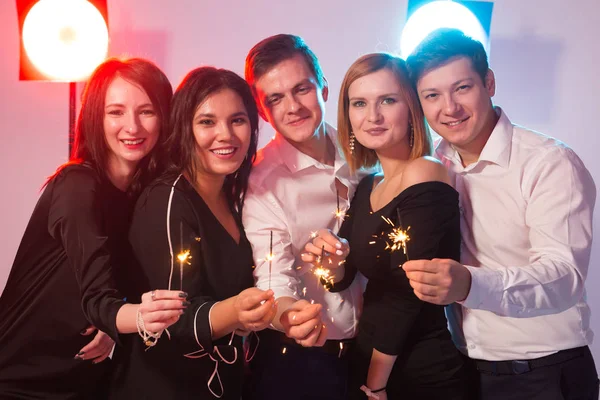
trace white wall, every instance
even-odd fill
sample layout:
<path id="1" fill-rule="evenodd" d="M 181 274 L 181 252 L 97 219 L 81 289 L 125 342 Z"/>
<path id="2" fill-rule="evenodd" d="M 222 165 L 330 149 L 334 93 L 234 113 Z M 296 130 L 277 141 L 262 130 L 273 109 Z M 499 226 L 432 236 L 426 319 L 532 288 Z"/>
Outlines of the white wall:
<path id="1" fill-rule="evenodd" d="M 176 86 L 187 71 L 204 63 L 232 69 L 242 75 L 245 56 L 252 45 L 267 36 L 281 32 L 300 34 L 318 55 L 330 84 L 332 95 L 327 105 L 328 121 L 335 124 L 337 95 L 342 78 L 348 66 L 359 56 L 367 52 L 396 50 L 406 10 L 406 0 L 376 0 L 368 2 L 352 0 L 306 0 L 299 2 L 256 0 L 250 2 L 229 0 L 125 1 L 109 0 L 111 55 L 124 53 L 150 58 L 159 64 Z M 600 81 L 597 70 L 600 63 L 597 41 L 600 36 L 600 26 L 597 22 L 600 6 L 597 0 L 500 0 L 495 2 L 491 30 L 491 64 L 496 73 L 498 90 L 495 102 L 502 106 L 514 122 L 559 138 L 575 149 L 592 173 L 596 181 L 600 183 L 600 161 L 593 153 L 598 143 L 595 121 L 600 115 Z M 18 32 L 15 0 L 0 1 L 0 167 L 4 174 L 0 198 L 0 291 L 4 286 L 19 242 L 44 180 L 67 157 L 68 88 L 66 84 L 18 81 Z M 600 336 L 600 293 L 594 293 L 594 286 L 600 282 L 600 240 L 595 240 L 588 282 L 588 299 L 593 309 L 593 328 Z M 591 347 L 600 362 L 600 339 Z M 595 229 L 600 228 L 598 213 L 595 219 Z M 265 138 L 272 135 L 272 130 L 266 129 Z"/>

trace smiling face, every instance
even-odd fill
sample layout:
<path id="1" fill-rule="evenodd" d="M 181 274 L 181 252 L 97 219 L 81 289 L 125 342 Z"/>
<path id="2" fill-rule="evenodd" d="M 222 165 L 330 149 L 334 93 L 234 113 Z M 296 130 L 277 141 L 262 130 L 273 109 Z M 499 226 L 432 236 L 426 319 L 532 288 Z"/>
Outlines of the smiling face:
<path id="1" fill-rule="evenodd" d="M 209 96 L 197 108 L 192 119 L 192 128 L 196 143 L 196 161 L 197 173 L 224 176 L 231 174 L 237 171 L 247 154 L 251 137 L 251 126 L 247 111 L 241 98 L 233 89 L 223 89 Z"/>
<path id="2" fill-rule="evenodd" d="M 107 88 L 103 124 L 105 137 L 109 150 L 109 170 L 116 171 L 124 166 L 129 169 L 134 168 L 154 147 L 158 139 L 160 131 L 160 122 L 153 104 L 144 90 L 120 77 L 116 77 Z"/>
<path id="3" fill-rule="evenodd" d="M 407 155 L 410 151 L 408 139 L 410 113 L 408 105 L 401 93 L 400 84 L 391 70 L 384 68 L 370 74 L 358 78 L 348 88 L 349 112 L 349 120 L 357 141 L 366 148 L 374 150 L 379 154 L 386 154 Z"/>
<path id="4" fill-rule="evenodd" d="M 478 156 L 485 145 L 496 123 L 496 118 L 491 99 L 495 92 L 495 81 L 493 72 L 489 69 L 484 82 L 477 72 L 473 69 L 471 61 L 465 57 L 459 57 L 439 67 L 424 73 L 417 83 L 417 90 L 426 119 L 433 130 L 454 146 L 459 152 L 464 151 Z"/>
<path id="5" fill-rule="evenodd" d="M 293 144 L 300 144 L 310 141 L 315 135 L 324 122 L 325 102 L 328 96 L 328 88 L 326 84 L 321 88 L 302 55 L 298 54 L 277 64 L 263 75 L 255 82 L 256 96 L 260 106 L 273 128 Z"/>

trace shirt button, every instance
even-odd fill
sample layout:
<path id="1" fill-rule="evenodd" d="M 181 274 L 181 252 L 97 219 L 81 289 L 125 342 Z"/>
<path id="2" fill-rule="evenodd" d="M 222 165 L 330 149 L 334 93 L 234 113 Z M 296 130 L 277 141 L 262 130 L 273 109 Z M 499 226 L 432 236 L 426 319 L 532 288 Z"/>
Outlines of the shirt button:
<path id="1" fill-rule="evenodd" d="M 476 348 L 476 346 L 474 345 L 469 345 L 468 348 L 472 350 Z"/>

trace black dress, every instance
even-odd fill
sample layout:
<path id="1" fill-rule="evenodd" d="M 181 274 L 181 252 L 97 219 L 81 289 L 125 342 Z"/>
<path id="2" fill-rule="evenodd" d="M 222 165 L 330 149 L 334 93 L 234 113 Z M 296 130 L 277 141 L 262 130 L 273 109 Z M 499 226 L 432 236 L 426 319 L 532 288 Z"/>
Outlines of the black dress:
<path id="1" fill-rule="evenodd" d="M 236 243 L 212 213 L 202 198 L 182 175 L 173 187 L 173 181 L 153 184 L 142 193 L 136 206 L 130 232 L 130 241 L 140 265 L 138 276 L 147 285 L 146 289 L 181 289 L 180 266 L 177 256 L 182 250 L 190 250 L 191 258 L 183 267 L 183 291 L 188 292 L 189 305 L 179 321 L 169 328 L 170 340 L 165 331 L 155 347 L 147 349 L 138 335 L 131 335 L 124 340 L 124 347 L 115 353 L 115 371 L 110 398 L 129 399 L 216 399 L 209 388 L 223 399 L 241 399 L 244 360 L 241 337 L 229 335 L 212 341 L 209 323 L 209 311 L 215 303 L 235 295 L 253 285 L 252 269 L 253 263 L 252 252 L 238 216 L 234 213 L 240 230 L 240 243 Z M 167 229 L 168 202 L 171 202 L 169 218 L 170 244 Z M 129 294 L 138 301 L 140 293 Z"/>
<path id="2" fill-rule="evenodd" d="M 375 174 L 361 180 L 339 235 L 348 239 L 351 251 L 345 265 L 345 275 L 342 281 L 334 286 L 333 291 L 342 290 L 354 280 L 357 269 L 369 279 L 364 295 L 364 308 L 360 319 L 356 345 L 351 364 L 351 398 L 363 399 L 367 397 L 358 388 L 366 383 L 368 369 L 373 348 L 385 354 L 398 356 L 388 381 L 387 388 L 388 399 L 467 399 L 468 384 L 462 358 L 451 340 L 443 307 L 421 301 L 415 296 L 404 271 L 399 266 L 407 260 L 402 248 L 392 251 L 385 246 L 392 243 L 388 235 L 394 227 L 406 230 L 409 236 L 406 246 L 409 259 L 451 258 L 458 261 L 460 250 L 460 231 L 458 193 L 450 186 L 441 182 L 425 182 L 408 187 L 385 206 L 376 212 L 371 211 L 370 200 Z"/>
<path id="3" fill-rule="evenodd" d="M 116 314 L 124 302 L 118 293 L 113 278 L 113 266 L 122 264 L 128 258 L 127 231 L 133 203 L 127 195 L 99 176 L 92 168 L 85 165 L 70 165 L 65 168 L 47 185 L 34 210 L 21 242 L 5 288 L 0 299 L 0 398 L 74 399 L 100 397 L 108 382 L 109 360 L 98 364 L 74 359 L 79 350 L 93 339 L 94 335 L 83 336 L 79 333 L 92 324 L 117 339 Z"/>

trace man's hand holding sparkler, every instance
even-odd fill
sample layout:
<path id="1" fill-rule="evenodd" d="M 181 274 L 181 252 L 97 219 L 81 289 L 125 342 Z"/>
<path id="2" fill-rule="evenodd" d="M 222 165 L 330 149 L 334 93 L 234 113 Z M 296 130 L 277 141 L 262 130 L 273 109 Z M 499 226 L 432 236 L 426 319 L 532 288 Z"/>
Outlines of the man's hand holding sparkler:
<path id="1" fill-rule="evenodd" d="M 326 326 L 322 321 L 321 314 L 322 306 L 319 304 L 312 304 L 307 301 L 302 299 L 295 302 L 281 314 L 280 322 L 287 336 L 295 340 L 299 344 L 305 347 L 321 346 L 325 343 L 327 336 L 327 330 Z"/>
<path id="2" fill-rule="evenodd" d="M 420 299 L 427 302 L 440 305 L 446 305 L 455 302 L 465 300 L 469 293 L 471 285 L 471 275 L 468 269 L 460 263 L 450 259 L 435 259 L 431 260 L 416 260 L 406 261 L 402 266 L 408 278 L 416 296 Z"/>

